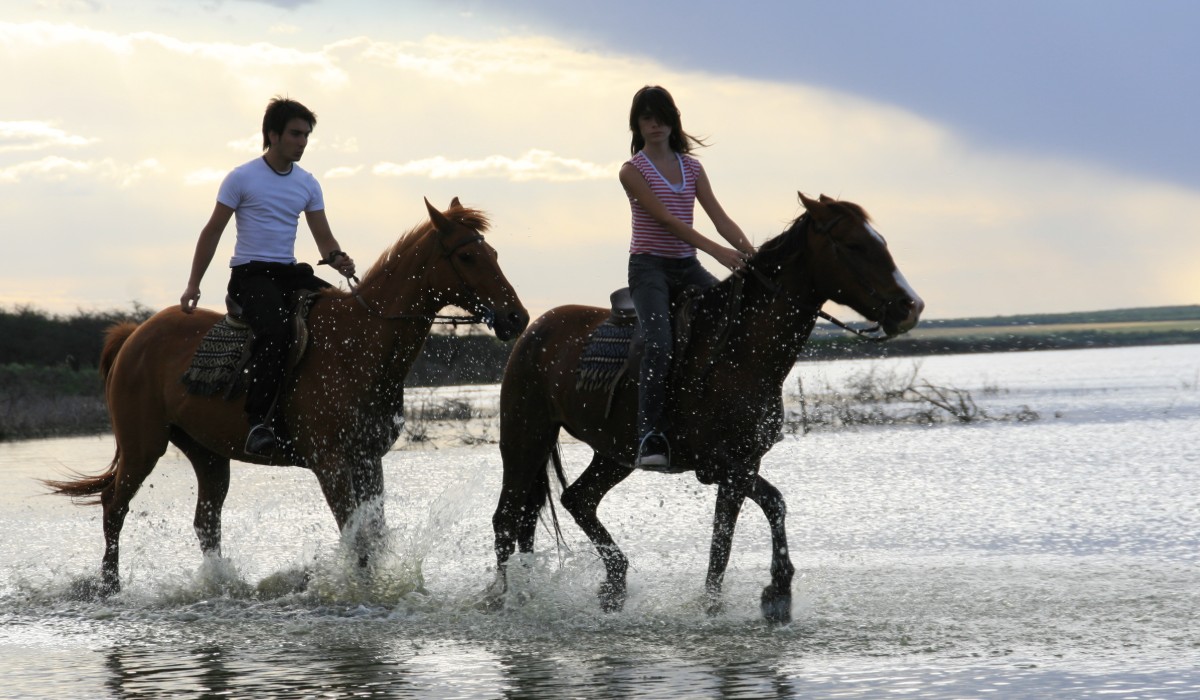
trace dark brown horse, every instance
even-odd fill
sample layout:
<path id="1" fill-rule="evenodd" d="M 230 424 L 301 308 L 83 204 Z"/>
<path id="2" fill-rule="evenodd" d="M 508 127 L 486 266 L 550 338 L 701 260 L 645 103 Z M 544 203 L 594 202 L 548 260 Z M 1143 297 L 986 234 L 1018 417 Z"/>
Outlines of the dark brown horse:
<path id="1" fill-rule="evenodd" d="M 888 338 L 914 328 L 924 305 L 897 270 L 883 238 L 874 230 L 861 206 L 824 197 L 815 201 L 799 195 L 806 210 L 786 231 L 764 244 L 750 262 L 751 273 L 730 277 L 700 295 L 692 319 L 690 341 L 676 351 L 666 413 L 675 419 L 670 433 L 673 468 L 693 471 L 701 483 L 718 485 L 707 584 L 710 611 L 716 611 L 736 520 L 746 496 L 763 508 L 772 536 L 771 584 L 762 593 L 763 615 L 772 622 L 790 621 L 792 566 L 788 553 L 785 528 L 785 504 L 780 492 L 759 474 L 760 460 L 778 438 L 781 418 L 778 404 L 782 386 L 827 299 L 850 307 L 877 324 Z M 636 449 L 637 371 L 628 372 L 615 388 L 609 412 L 607 390 L 580 388 L 576 374 L 589 337 L 610 315 L 609 309 L 565 305 L 549 311 L 532 324 L 515 345 L 502 383 L 500 444 L 503 460 L 503 485 L 493 520 L 498 570 L 486 604 L 502 606 L 507 563 L 514 550 L 532 552 L 538 516 L 550 496 L 548 463 L 564 486 L 560 501 L 595 546 L 608 572 L 598 597 L 604 610 L 619 610 L 625 601 L 627 560 L 597 516 L 597 508 L 606 493 L 631 474 Z M 556 443 L 561 428 L 594 449 L 592 462 L 568 488 Z"/>
<path id="2" fill-rule="evenodd" d="M 103 474 L 47 483 L 55 492 L 102 505 L 105 547 L 101 568 L 100 593 L 119 591 L 119 535 L 132 498 L 171 442 L 192 462 L 199 485 L 194 524 L 204 554 L 220 553 L 222 507 L 228 490 L 231 459 L 263 464 L 302 466 L 314 472 L 340 529 L 356 518 L 356 550 L 362 563 L 384 529 L 382 458 L 399 436 L 404 380 L 440 309 L 452 304 L 490 320 L 499 339 L 515 338 L 527 325 L 528 315 L 498 265 L 496 252 L 482 237 L 488 221 L 481 212 L 461 206 L 456 198 L 444 214 L 425 202 L 431 220 L 408 233 L 381 255 L 352 293 L 331 288 L 320 293 L 308 316 L 309 341 L 307 350 L 280 390 L 279 409 L 290 437 L 268 459 L 249 455 L 242 450 L 249 427 L 239 400 L 189 394 L 181 380 L 202 338 L 223 315 L 202 309 L 187 315 L 177 307 L 165 309 L 140 325 L 124 324 L 110 328 L 100 364 L 117 448 L 114 459 Z"/>

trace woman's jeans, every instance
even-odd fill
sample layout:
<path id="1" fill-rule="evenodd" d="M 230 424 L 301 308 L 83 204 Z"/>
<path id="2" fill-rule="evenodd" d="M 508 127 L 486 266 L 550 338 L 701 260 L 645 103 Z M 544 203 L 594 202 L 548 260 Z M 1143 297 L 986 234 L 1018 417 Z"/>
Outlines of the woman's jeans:
<path id="1" fill-rule="evenodd" d="M 709 287 L 717 283 L 717 279 L 703 268 L 695 256 L 678 259 L 645 254 L 632 254 L 629 259 L 628 279 L 632 300 L 641 326 L 645 344 L 639 375 L 638 431 L 640 438 L 649 432 L 665 432 L 668 426 L 664 413 L 666 393 L 666 381 L 671 368 L 673 338 L 671 322 L 671 301 L 688 286 Z"/>

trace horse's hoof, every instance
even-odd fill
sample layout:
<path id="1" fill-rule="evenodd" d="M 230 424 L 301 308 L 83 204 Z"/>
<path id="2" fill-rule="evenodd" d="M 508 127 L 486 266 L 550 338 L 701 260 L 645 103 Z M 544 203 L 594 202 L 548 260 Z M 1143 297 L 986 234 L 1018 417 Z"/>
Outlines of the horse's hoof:
<path id="1" fill-rule="evenodd" d="M 273 599 L 305 592 L 311 583 L 312 573 L 305 569 L 291 569 L 270 575 L 260 581 L 255 588 L 257 596 L 261 599 Z"/>
<path id="2" fill-rule="evenodd" d="M 711 617 L 717 616 L 721 614 L 725 611 L 725 607 L 724 603 L 721 599 L 710 597 L 706 604 L 705 609 L 706 614 Z"/>
<path id="3" fill-rule="evenodd" d="M 790 591 L 779 591 L 773 584 L 763 589 L 761 601 L 761 608 L 763 616 L 768 623 L 778 625 L 790 624 L 791 620 L 792 595 Z"/>
<path id="4" fill-rule="evenodd" d="M 499 612 L 505 607 L 507 588 L 507 584 L 503 575 L 499 575 L 480 593 L 475 608 L 481 612 L 490 613 Z"/>
<path id="5" fill-rule="evenodd" d="M 598 596 L 601 608 L 605 613 L 611 613 L 620 612 L 623 608 L 626 598 L 626 589 L 624 583 L 617 584 L 607 581 L 601 585 Z"/>
<path id="6" fill-rule="evenodd" d="M 495 613 L 504 609 L 504 601 L 503 596 L 485 595 L 476 603 L 475 608 L 479 611 L 485 613 Z"/>
<path id="7" fill-rule="evenodd" d="M 73 580 L 70 585 L 68 594 L 71 599 L 86 602 L 104 600 L 120 592 L 120 581 L 112 581 L 105 578 L 88 577 Z"/>

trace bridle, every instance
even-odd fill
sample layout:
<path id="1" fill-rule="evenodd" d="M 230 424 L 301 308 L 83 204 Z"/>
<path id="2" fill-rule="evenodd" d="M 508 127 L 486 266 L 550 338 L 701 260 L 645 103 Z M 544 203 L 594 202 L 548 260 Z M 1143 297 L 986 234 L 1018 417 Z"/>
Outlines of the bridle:
<path id="1" fill-rule="evenodd" d="M 412 319 L 427 320 L 434 324 L 461 325 L 483 323 L 491 330 L 494 325 L 495 312 L 485 307 L 483 312 L 468 316 L 454 315 L 404 313 L 406 314 L 386 314 L 376 308 L 359 293 L 359 279 L 355 276 L 351 276 L 351 292 L 355 300 L 366 309 L 368 313 L 387 321 Z M 441 237 L 437 236 L 438 244 L 441 251 L 441 257 L 449 260 L 451 268 L 464 286 L 470 287 L 454 259 L 454 254 L 460 249 L 470 245 L 481 244 L 486 240 L 481 234 L 475 233 L 451 247 L 447 247 Z"/>
<path id="2" fill-rule="evenodd" d="M 875 289 L 852 258 L 841 253 L 841 247 L 830 238 L 830 243 L 836 256 L 850 269 L 870 297 L 879 302 L 871 311 L 879 310 L 881 320 L 886 314 L 887 308 L 896 302 L 886 298 Z M 887 333 L 881 333 L 882 329 L 879 321 L 874 325 L 864 329 L 854 328 L 821 309 L 816 309 L 816 315 L 852 334 L 872 342 L 882 342 L 888 339 Z M 771 277 L 754 265 L 747 264 L 747 268 L 763 286 L 773 294 L 779 295 L 783 289 Z M 806 226 L 813 226 L 819 234 L 830 234 L 847 217 L 841 214 L 822 224 L 816 222 L 805 212 Z"/>

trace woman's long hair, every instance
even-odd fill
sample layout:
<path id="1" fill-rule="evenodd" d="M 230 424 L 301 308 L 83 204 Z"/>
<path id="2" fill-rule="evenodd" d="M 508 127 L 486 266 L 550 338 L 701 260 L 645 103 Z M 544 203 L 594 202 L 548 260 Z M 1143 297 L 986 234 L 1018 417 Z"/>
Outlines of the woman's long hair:
<path id="1" fill-rule="evenodd" d="M 688 134 L 682 129 L 680 113 L 671 95 L 664 87 L 648 85 L 642 88 L 634 95 L 629 116 L 629 126 L 632 134 L 631 155 L 634 155 L 646 145 L 640 132 L 638 121 L 642 116 L 652 116 L 661 123 L 670 127 L 669 145 L 672 150 L 678 153 L 690 154 L 694 148 L 707 145 L 700 139 Z"/>

